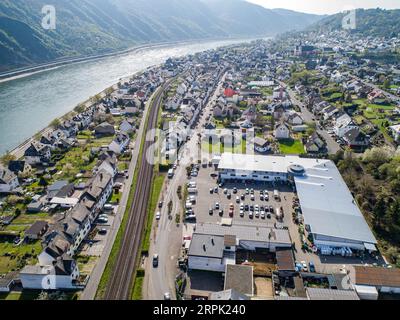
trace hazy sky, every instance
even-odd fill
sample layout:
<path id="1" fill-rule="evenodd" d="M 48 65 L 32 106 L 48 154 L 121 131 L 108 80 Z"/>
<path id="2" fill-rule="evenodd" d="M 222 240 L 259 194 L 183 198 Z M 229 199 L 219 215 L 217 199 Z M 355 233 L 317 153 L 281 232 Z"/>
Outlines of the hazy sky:
<path id="1" fill-rule="evenodd" d="M 400 0 L 246 0 L 261 5 L 268 8 L 283 8 L 303 12 L 323 14 L 330 14 L 339 12 L 353 8 L 375 8 L 379 7 L 389 9 L 393 9 L 395 8 L 400 9 Z"/>

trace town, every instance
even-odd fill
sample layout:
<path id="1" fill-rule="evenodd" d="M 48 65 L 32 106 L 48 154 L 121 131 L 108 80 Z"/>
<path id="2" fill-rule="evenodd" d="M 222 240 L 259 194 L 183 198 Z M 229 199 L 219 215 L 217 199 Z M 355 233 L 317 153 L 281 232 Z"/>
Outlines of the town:
<path id="1" fill-rule="evenodd" d="M 400 139 L 400 64 L 373 58 L 385 50 L 399 47 L 400 39 L 361 38 L 342 31 L 334 31 L 330 34 L 290 33 L 275 38 L 228 46 L 166 61 L 121 81 L 59 119 L 20 147 L 2 157 L 0 178 L 0 294 L 51 299 L 268 300 L 375 300 L 396 297 L 400 292 L 400 239 L 394 235 L 400 228 L 400 202 L 392 195 L 400 189 L 393 178 L 390 189 L 380 190 L 379 185 L 396 174 Z"/>

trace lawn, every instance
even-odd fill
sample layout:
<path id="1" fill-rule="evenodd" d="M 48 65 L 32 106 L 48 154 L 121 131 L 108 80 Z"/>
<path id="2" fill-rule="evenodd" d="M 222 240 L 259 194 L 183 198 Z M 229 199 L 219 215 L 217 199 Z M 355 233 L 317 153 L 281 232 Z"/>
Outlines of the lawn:
<path id="1" fill-rule="evenodd" d="M 138 270 L 135 279 L 134 286 L 132 295 L 132 299 L 135 300 L 142 300 L 142 290 L 144 278 L 144 270 Z"/>
<path id="2" fill-rule="evenodd" d="M 42 250 L 41 241 L 37 241 L 29 244 L 25 243 L 18 246 L 12 243 L 8 242 L 0 242 L 0 274 L 4 274 L 23 266 L 25 264 L 24 259 L 26 263 L 33 264 L 36 262 L 36 257 Z"/>
<path id="3" fill-rule="evenodd" d="M 288 139 L 284 139 L 286 140 L 279 140 L 279 148 L 281 153 L 284 154 L 303 154 L 305 153 L 304 146 L 300 140 Z"/>
<path id="4" fill-rule="evenodd" d="M 224 146 L 219 142 L 213 144 L 205 141 L 202 142 L 202 149 L 204 152 L 208 152 L 210 154 L 214 154 L 214 153 L 218 154 L 226 152 L 238 154 L 242 154 L 246 153 L 246 141 L 242 139 L 241 143 L 234 146 L 228 146 L 226 145 Z"/>

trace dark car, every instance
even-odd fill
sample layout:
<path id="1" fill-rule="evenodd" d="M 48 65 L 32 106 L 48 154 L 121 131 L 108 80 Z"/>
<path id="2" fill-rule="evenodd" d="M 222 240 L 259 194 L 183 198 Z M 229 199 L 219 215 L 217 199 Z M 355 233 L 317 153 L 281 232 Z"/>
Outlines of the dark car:
<path id="1" fill-rule="evenodd" d="M 107 229 L 103 229 L 105 228 L 101 229 L 97 232 L 101 235 L 105 235 L 107 233 Z"/>
<path id="2" fill-rule="evenodd" d="M 156 267 L 154 268 L 158 267 L 159 262 L 159 258 L 158 254 L 154 254 L 153 257 L 153 267 Z"/>

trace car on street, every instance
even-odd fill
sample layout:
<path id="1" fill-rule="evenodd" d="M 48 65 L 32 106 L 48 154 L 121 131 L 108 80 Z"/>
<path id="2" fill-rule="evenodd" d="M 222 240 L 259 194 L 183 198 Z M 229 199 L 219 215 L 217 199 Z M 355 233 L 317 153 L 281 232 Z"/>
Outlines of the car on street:
<path id="1" fill-rule="evenodd" d="M 165 292 L 167 293 L 164 293 L 164 300 L 169 301 L 167 300 L 171 300 L 171 296 L 169 292 Z"/>
<path id="2" fill-rule="evenodd" d="M 107 233 L 107 229 L 102 228 L 102 230 L 101 228 L 98 232 L 98 234 L 103 235 L 105 235 Z"/>
<path id="3" fill-rule="evenodd" d="M 156 220 L 160 220 L 161 218 L 161 214 L 159 210 L 156 214 Z"/>
<path id="4" fill-rule="evenodd" d="M 222 209 L 220 210 L 219 211 L 219 216 L 221 216 L 222 217 L 224 213 L 224 210 Z"/>
<path id="5" fill-rule="evenodd" d="M 159 261 L 159 256 L 158 254 L 154 254 L 153 257 L 152 264 L 153 262 L 153 267 L 156 267 L 154 268 L 158 267 Z"/>
<path id="6" fill-rule="evenodd" d="M 213 211 L 214 213 L 213 208 L 210 208 L 209 210 L 209 214 L 212 215 L 213 215 Z"/>

